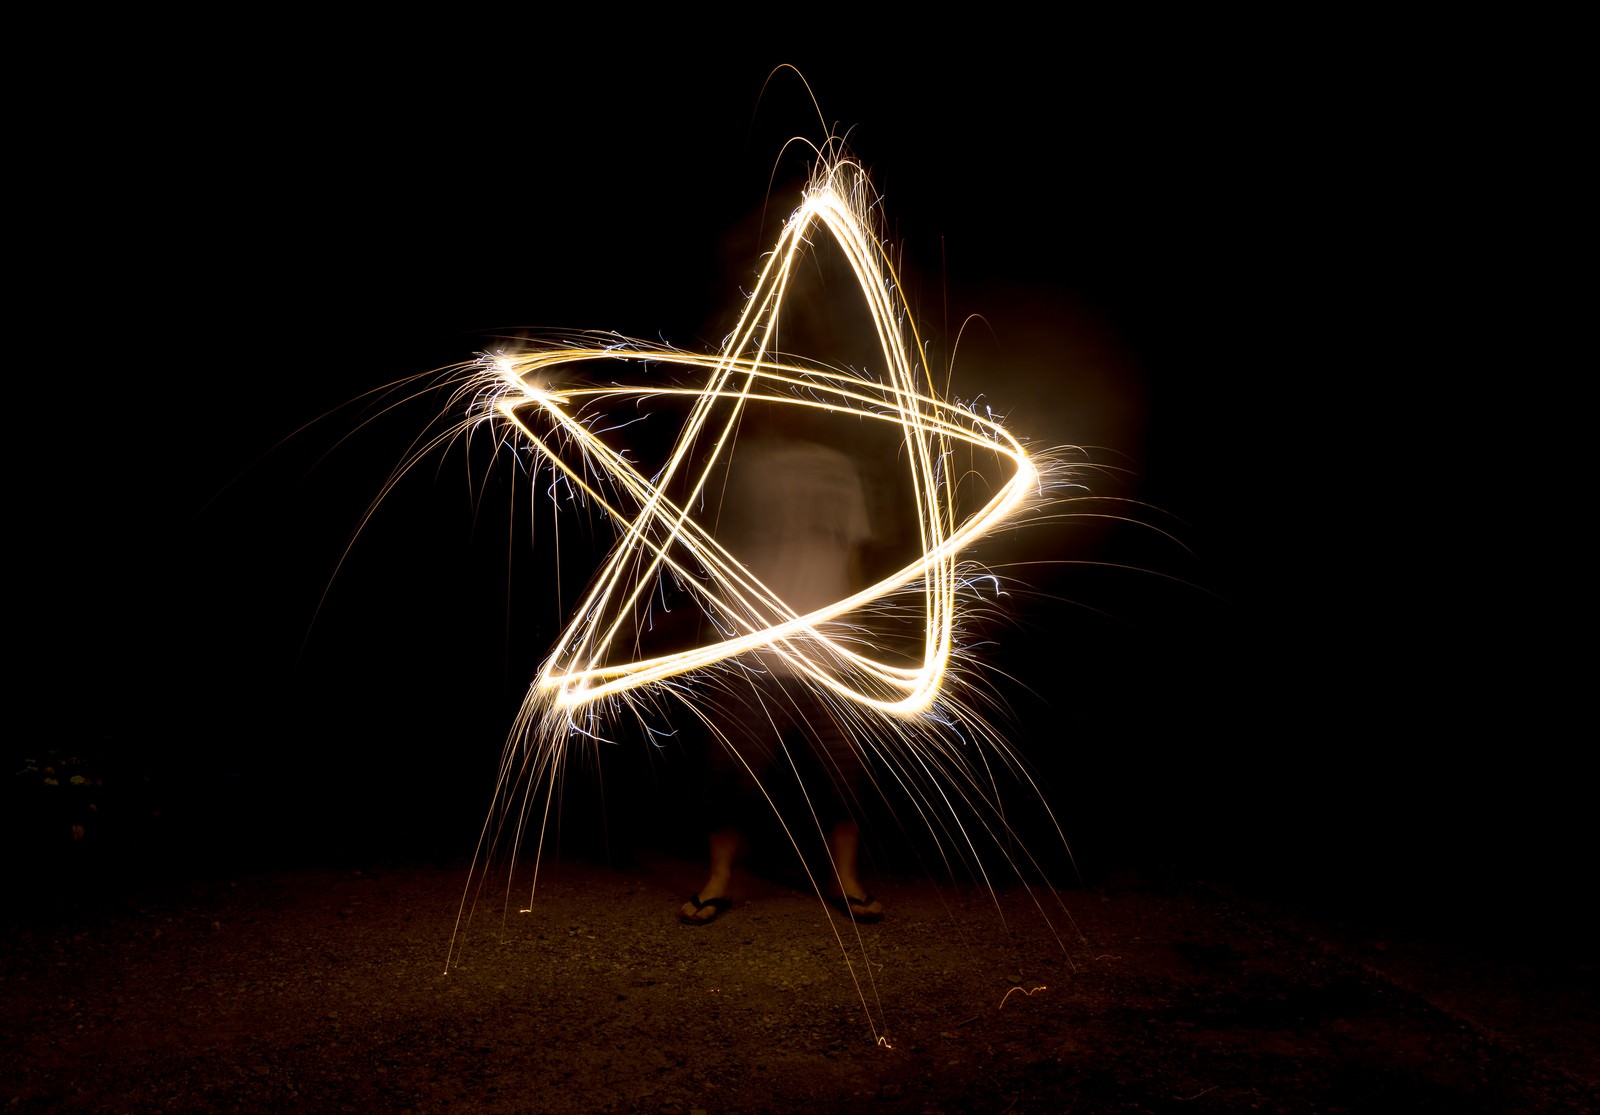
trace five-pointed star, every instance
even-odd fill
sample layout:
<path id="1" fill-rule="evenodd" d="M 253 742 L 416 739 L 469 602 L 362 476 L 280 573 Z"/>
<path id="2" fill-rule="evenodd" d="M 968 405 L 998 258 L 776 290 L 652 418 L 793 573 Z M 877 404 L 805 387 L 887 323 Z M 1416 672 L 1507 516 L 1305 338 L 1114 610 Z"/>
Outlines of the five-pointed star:
<path id="1" fill-rule="evenodd" d="M 761 650 L 786 656 L 791 668 L 845 700 L 894 716 L 911 717 L 932 706 L 950 664 L 959 597 L 958 554 L 1024 506 L 1039 476 L 1022 444 L 999 424 L 942 399 L 918 359 L 922 349 L 888 255 L 868 224 L 866 177 L 854 163 L 840 161 L 822 167 L 789 220 L 721 354 L 709 358 L 606 336 L 493 359 L 493 369 L 507 386 L 497 406 L 534 448 L 617 521 L 621 536 L 536 679 L 535 692 L 554 709 L 572 709 Z M 744 410 L 752 404 L 819 408 L 897 427 L 923 549 L 919 558 L 857 593 L 802 615 L 792 610 L 690 514 L 720 463 L 725 465 Z M 831 235 L 854 275 L 871 320 L 885 373 L 881 379 L 777 358 L 772 344 L 789 280 L 818 228 Z M 692 405 L 663 469 L 649 478 L 593 431 L 594 404 L 681 395 Z M 642 607 L 667 574 L 691 590 L 724 637 L 687 651 L 636 658 L 626 652 Z M 904 665 L 875 652 L 859 621 L 878 602 L 908 593 L 921 594 L 921 661 Z M 1010 464 L 1010 474 L 984 505 L 959 522 L 947 464 L 953 443 L 970 443 Z M 696 369 L 704 380 L 692 388 L 651 383 L 565 388 L 552 373 L 566 364 L 597 361 Z M 841 620 L 849 614 L 851 638 L 840 638 Z"/>

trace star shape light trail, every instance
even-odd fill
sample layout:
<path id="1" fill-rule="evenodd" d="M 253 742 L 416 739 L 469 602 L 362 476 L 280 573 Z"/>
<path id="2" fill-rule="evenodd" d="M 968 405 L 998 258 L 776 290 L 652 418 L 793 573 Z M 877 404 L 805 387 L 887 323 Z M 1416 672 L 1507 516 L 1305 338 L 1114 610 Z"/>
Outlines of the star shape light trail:
<path id="1" fill-rule="evenodd" d="M 895 267 L 872 222 L 874 199 L 865 171 L 848 157 L 821 158 L 719 353 L 705 356 L 607 334 L 582 334 L 482 356 L 457 391 L 469 399 L 467 429 L 488 423 L 503 431 L 495 443 L 532 454 L 533 471 L 550 469 L 552 491 L 603 509 L 618 537 L 529 689 L 506 749 L 480 857 L 514 814 L 513 843 L 548 823 L 559 774 L 572 746 L 601 737 L 608 716 L 670 694 L 727 743 L 695 694 L 755 681 L 776 658 L 815 688 L 880 778 L 904 789 L 918 818 L 982 869 L 977 836 L 986 832 L 1008 863 L 1019 852 L 1000 837 L 1010 828 L 995 785 L 994 758 L 1027 779 L 1009 744 L 987 724 L 958 680 L 970 673 L 960 640 L 964 620 L 994 577 L 970 558 L 975 543 L 1055 499 L 1066 466 L 1055 454 L 1033 454 L 994 416 L 947 399 L 934 379 Z M 916 525 L 917 555 L 858 591 L 815 609 L 797 611 L 720 541 L 714 524 L 719 489 L 750 408 L 795 408 L 889 434 Z M 784 306 L 802 264 L 824 236 L 837 248 L 865 308 L 873 340 L 867 367 L 847 368 L 782 352 L 777 342 Z M 607 435 L 653 403 L 686 414 L 662 465 L 647 472 Z M 690 600 L 716 635 L 686 649 L 644 653 L 640 636 L 668 587 Z M 916 651 L 902 654 L 899 623 L 911 616 Z M 536 787 L 543 785 L 543 820 L 532 818 Z"/>
<path id="2" fill-rule="evenodd" d="M 915 717 L 934 705 L 951 663 L 961 584 L 959 555 L 1018 511 L 1040 487 L 1039 469 L 1021 444 L 1001 423 L 944 400 L 922 360 L 923 349 L 891 261 L 869 224 L 869 183 L 857 164 L 840 160 L 823 165 L 786 223 L 733 332 L 714 359 L 610 337 L 485 358 L 504 388 L 494 396 L 494 407 L 547 462 L 615 520 L 620 539 L 537 677 L 529 696 L 537 707 L 568 712 L 762 649 L 776 651 L 816 684 L 860 708 L 899 718 Z M 919 558 L 847 598 L 799 615 L 726 550 L 689 509 L 707 498 L 713 474 L 731 452 L 745 409 L 753 404 L 812 408 L 898 428 L 921 547 Z M 870 315 L 884 371 L 880 377 L 791 360 L 774 352 L 774 339 L 790 280 L 819 230 L 831 236 L 848 263 Z M 622 402 L 675 395 L 692 400 L 686 422 L 662 470 L 649 477 L 595 432 L 596 418 Z M 638 658 L 623 652 L 663 575 L 688 589 L 724 637 L 691 650 Z M 921 593 L 923 627 L 921 661 L 910 665 L 877 656 L 859 630 L 842 639 L 831 622 L 907 590 Z M 976 512 L 959 517 L 949 462 L 955 442 L 974 446 L 1007 462 L 1010 475 Z M 645 365 L 689 370 L 704 378 L 695 386 L 664 386 L 659 380 L 576 387 L 559 387 L 565 366 L 598 360 L 637 369 Z"/>

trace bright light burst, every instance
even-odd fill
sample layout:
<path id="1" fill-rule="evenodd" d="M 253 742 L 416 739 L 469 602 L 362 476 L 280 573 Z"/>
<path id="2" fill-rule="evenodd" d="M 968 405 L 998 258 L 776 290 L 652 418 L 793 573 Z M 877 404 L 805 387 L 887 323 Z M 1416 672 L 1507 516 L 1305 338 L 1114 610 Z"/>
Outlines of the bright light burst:
<path id="1" fill-rule="evenodd" d="M 532 683 L 510 738 L 480 856 L 497 840 L 509 809 L 517 844 L 530 826 L 541 786 L 546 814 L 569 749 L 606 736 L 608 722 L 629 711 L 642 717 L 669 695 L 716 733 L 715 716 L 698 706 L 696 693 L 749 682 L 775 654 L 815 686 L 883 788 L 898 784 L 942 842 L 972 852 L 983 835 L 999 846 L 1008 827 L 995 784 L 994 762 L 1021 772 L 1013 751 L 982 717 L 960 636 L 971 612 L 993 608 L 995 578 L 970 558 L 974 543 L 1057 498 L 1067 473 L 1059 456 L 1033 453 L 995 418 L 948 400 L 924 362 L 924 348 L 891 258 L 871 223 L 873 197 L 865 171 L 847 157 L 822 157 L 719 354 L 709 357 L 598 333 L 567 337 L 517 351 L 488 354 L 464 370 L 455 399 L 469 418 L 451 434 L 487 426 L 536 473 L 550 469 L 550 491 L 600 508 L 615 526 L 618 540 Z M 863 423 L 893 436 L 915 519 L 919 551 L 913 560 L 852 595 L 803 614 L 795 611 L 720 542 L 705 515 L 750 408 L 795 408 Z M 778 351 L 779 321 L 799 268 L 825 235 L 847 263 L 871 323 L 875 371 L 843 369 Z M 618 419 L 654 402 L 685 410 L 687 415 L 664 464 L 648 475 L 608 438 Z M 692 599 L 716 636 L 689 649 L 642 653 L 639 635 L 666 585 Z M 912 614 L 919 652 L 888 653 L 875 625 Z M 979 475 L 991 477 L 977 498 L 971 491 Z"/>

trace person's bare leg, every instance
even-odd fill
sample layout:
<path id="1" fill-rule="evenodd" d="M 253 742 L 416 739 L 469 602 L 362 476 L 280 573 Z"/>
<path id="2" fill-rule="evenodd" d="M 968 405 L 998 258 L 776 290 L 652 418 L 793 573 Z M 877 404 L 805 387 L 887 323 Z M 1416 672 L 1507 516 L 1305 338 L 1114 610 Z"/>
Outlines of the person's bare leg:
<path id="1" fill-rule="evenodd" d="M 883 916 L 883 907 L 862 884 L 857 872 L 860 839 L 858 823 L 847 820 L 836 824 L 830 832 L 829 844 L 835 872 L 849 911 L 852 915 L 863 920 L 877 920 Z"/>
<path id="2" fill-rule="evenodd" d="M 729 829 L 712 833 L 708 840 L 710 869 L 707 881 L 697 893 L 698 905 L 693 901 L 685 903 L 681 911 L 681 920 L 692 923 L 701 924 L 714 920 L 727 905 L 726 901 L 733 867 L 741 838 L 737 831 Z"/>

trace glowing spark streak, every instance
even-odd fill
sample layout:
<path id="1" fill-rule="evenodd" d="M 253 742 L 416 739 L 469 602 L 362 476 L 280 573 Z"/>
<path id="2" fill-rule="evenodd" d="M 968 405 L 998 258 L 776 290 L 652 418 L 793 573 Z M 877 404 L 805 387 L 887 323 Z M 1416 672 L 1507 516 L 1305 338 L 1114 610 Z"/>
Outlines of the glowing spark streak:
<path id="1" fill-rule="evenodd" d="M 1026 997 L 1049 989 L 1047 985 L 1041 985 L 1030 989 L 1019 986 L 1014 986 L 1010 988 L 997 1008 L 1002 1010 L 1006 1003 L 1013 994 L 1020 992 Z"/>

